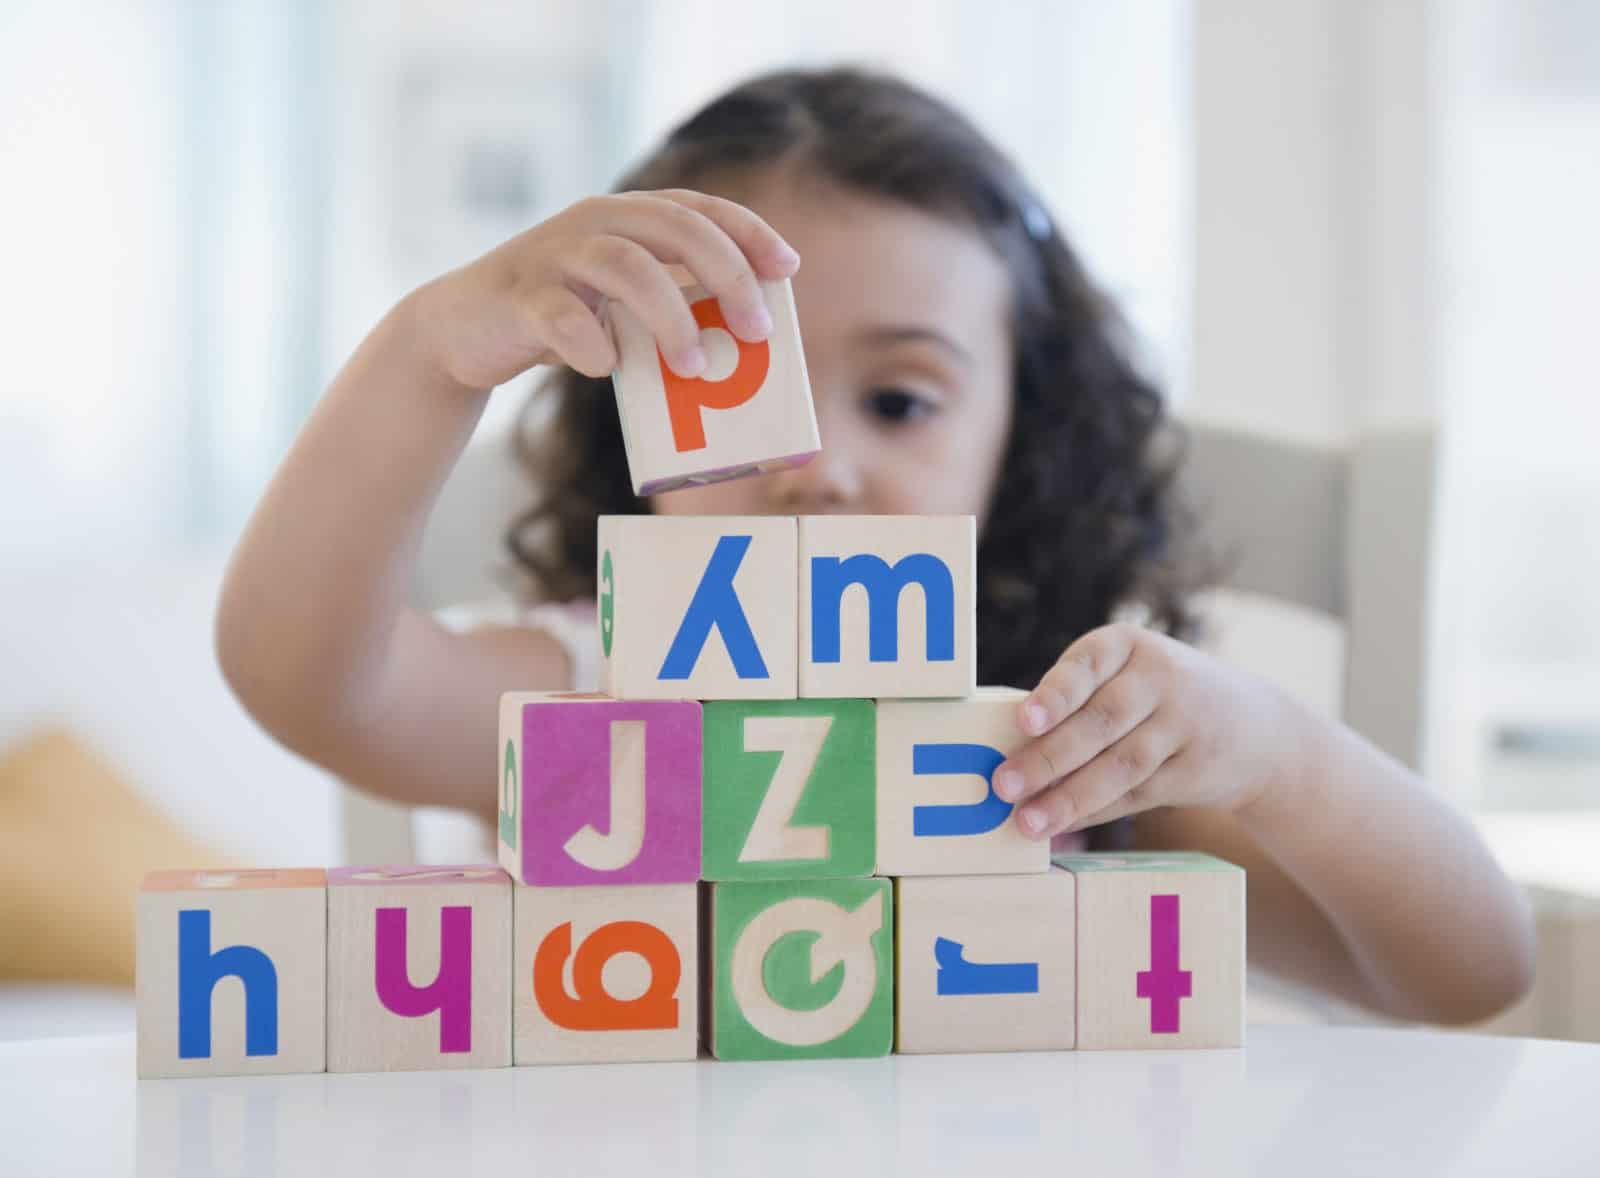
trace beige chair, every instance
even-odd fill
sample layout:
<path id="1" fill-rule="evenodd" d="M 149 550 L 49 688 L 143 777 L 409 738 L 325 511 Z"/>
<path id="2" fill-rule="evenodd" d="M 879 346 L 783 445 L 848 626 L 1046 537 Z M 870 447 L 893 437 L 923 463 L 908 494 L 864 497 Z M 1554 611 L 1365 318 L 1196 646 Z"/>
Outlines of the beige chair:
<path id="1" fill-rule="evenodd" d="M 1226 588 L 1314 611 L 1342 622 L 1344 655 L 1338 714 L 1354 729 L 1414 769 L 1422 764 L 1428 596 L 1436 478 L 1435 435 L 1431 428 L 1366 432 L 1344 449 L 1260 438 L 1234 430 L 1194 423 L 1182 482 L 1188 498 L 1200 511 L 1206 535 L 1230 563 Z"/>

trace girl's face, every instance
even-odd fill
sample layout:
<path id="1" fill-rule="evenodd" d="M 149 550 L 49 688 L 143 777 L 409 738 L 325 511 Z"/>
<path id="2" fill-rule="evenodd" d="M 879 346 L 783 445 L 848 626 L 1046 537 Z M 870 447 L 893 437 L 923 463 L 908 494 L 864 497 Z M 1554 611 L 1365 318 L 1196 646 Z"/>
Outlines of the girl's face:
<path id="1" fill-rule="evenodd" d="M 658 514 L 973 514 L 983 527 L 1011 426 L 1013 351 L 1009 324 L 1010 290 L 1006 269 L 975 230 L 908 205 L 830 185 L 786 169 L 716 190 L 763 216 L 801 255 L 802 266 L 792 281 L 822 449 L 810 462 L 791 470 L 663 493 L 651 499 Z"/>

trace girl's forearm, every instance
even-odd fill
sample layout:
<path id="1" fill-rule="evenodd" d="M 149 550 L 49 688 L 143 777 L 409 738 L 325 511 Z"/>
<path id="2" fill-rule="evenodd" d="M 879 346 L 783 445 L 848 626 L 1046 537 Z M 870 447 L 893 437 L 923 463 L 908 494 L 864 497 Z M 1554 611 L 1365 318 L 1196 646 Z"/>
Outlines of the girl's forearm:
<path id="1" fill-rule="evenodd" d="M 404 299 L 372 330 L 329 387 L 295 440 L 242 533 L 226 572 L 215 621 L 216 654 L 230 685 L 266 730 L 303 752 L 327 726 L 356 720 L 373 692 L 404 597 L 427 516 L 484 409 L 489 393 L 462 387 L 426 361 L 420 343 L 417 295 Z"/>
<path id="2" fill-rule="evenodd" d="M 1262 847 L 1322 907 L 1381 1008 L 1397 1017 L 1449 1023 L 1471 1022 L 1494 1014 L 1522 994 L 1530 983 L 1534 958 L 1533 922 L 1525 896 L 1504 875 L 1469 822 L 1431 793 L 1426 783 L 1398 762 L 1348 730 L 1297 709 L 1297 755 L 1236 817 Z"/>

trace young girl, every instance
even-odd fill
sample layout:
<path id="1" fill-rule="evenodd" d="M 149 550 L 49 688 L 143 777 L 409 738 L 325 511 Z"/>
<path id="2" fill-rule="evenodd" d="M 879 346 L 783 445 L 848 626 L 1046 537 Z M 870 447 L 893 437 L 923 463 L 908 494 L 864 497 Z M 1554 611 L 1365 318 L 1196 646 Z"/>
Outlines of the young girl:
<path id="1" fill-rule="evenodd" d="M 556 413 L 524 455 L 545 493 L 510 533 L 511 550 L 546 603 L 593 602 L 598 513 L 970 513 L 978 518 L 978 681 L 1031 688 L 1016 718 L 1027 743 L 996 772 L 994 786 L 1032 837 L 1104 847 L 1205 849 L 1248 869 L 1249 956 L 1268 970 L 1397 1017 L 1463 1023 L 1495 1014 L 1530 987 L 1534 940 L 1527 907 L 1470 828 L 1411 772 L 1345 728 L 1318 719 L 1274 688 L 1183 643 L 1195 630 L 1184 596 L 1196 583 L 1171 494 L 1173 425 L 1120 346 L 1117 321 L 1016 171 L 966 120 L 933 98 L 890 78 L 839 70 L 771 74 L 730 91 L 686 122 L 612 194 L 582 200 L 474 262 L 412 291 L 373 329 L 315 409 L 249 523 L 228 571 L 216 619 L 218 656 L 231 687 L 270 734 L 357 786 L 410 803 L 457 806 L 492 816 L 498 695 L 505 690 L 591 687 L 592 632 L 548 604 L 458 633 L 402 600 L 429 511 L 495 388 L 535 365 L 563 365 L 548 385 Z M 669 266 L 681 267 L 717 296 L 733 334 L 756 341 L 771 330 L 756 281 L 792 276 L 824 451 L 792 471 L 633 499 L 608 375 L 617 361 L 601 317 L 605 299 L 622 300 L 652 329 L 670 366 L 693 377 L 707 361 Z M 1132 608 L 1146 625 L 1113 620 Z"/>

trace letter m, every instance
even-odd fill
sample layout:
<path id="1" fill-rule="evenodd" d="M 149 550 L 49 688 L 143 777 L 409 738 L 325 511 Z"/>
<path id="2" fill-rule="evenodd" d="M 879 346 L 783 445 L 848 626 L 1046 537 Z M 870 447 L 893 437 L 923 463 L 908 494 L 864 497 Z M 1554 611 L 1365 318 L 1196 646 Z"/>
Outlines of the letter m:
<path id="1" fill-rule="evenodd" d="M 867 594 L 869 609 L 869 662 L 893 662 L 898 660 L 898 609 L 901 592 L 914 581 L 921 587 L 924 597 L 926 625 L 926 659 L 930 662 L 955 660 L 954 583 L 946 562 L 929 553 L 910 553 L 892 566 L 876 554 L 862 553 L 843 559 L 832 557 L 811 558 L 812 663 L 839 663 L 842 596 L 849 585 L 860 584 Z"/>

